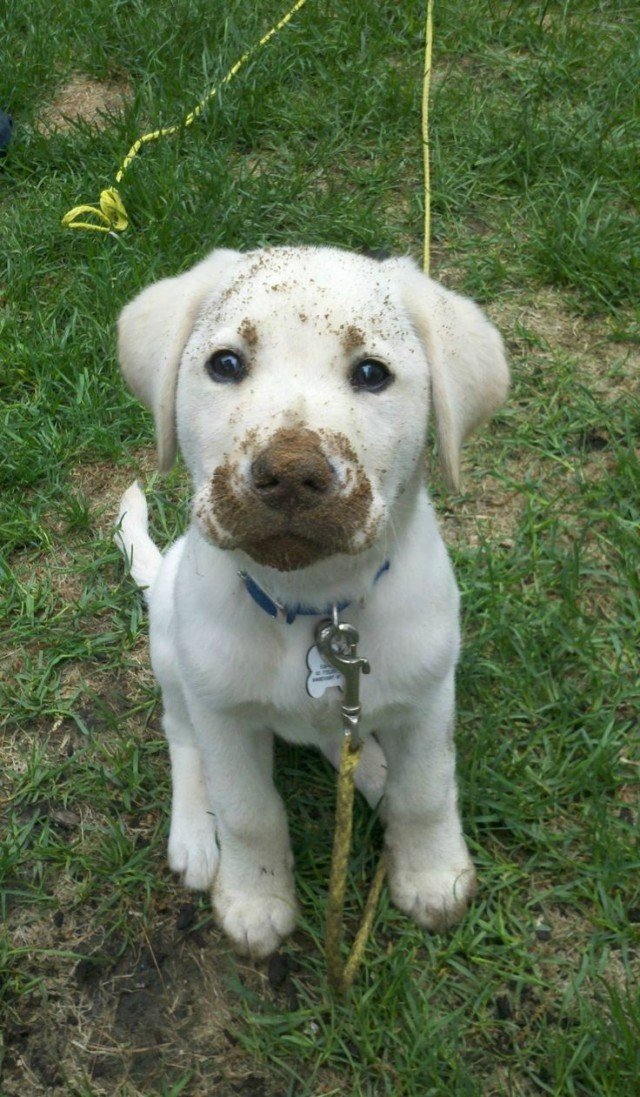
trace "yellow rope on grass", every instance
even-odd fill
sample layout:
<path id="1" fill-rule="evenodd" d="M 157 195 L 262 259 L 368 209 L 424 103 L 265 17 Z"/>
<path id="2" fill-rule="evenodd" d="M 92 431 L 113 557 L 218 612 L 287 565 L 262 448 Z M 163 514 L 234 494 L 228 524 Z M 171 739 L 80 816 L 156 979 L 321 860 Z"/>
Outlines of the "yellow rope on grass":
<path id="1" fill-rule="evenodd" d="M 343 917 L 349 856 L 351 848 L 353 818 L 354 778 L 362 747 L 352 750 L 349 736 L 345 735 L 342 746 L 337 788 L 336 815 L 329 888 L 325 936 L 325 952 L 329 984 L 339 993 L 344 993 L 352 983 L 362 958 L 377 906 L 385 875 L 385 856 L 381 856 L 365 905 L 363 917 L 347 960 L 343 963 L 341 953 L 343 933 Z"/>
<path id="2" fill-rule="evenodd" d="M 182 122 L 171 126 L 159 128 L 142 136 L 132 145 L 116 175 L 116 184 L 120 184 L 126 171 L 142 147 L 146 144 L 165 136 L 169 136 L 193 124 L 202 113 L 208 102 L 214 98 L 220 89 L 230 82 L 244 65 L 281 30 L 287 25 L 292 18 L 305 4 L 308 0 L 298 0 L 291 9 L 261 38 L 257 44 L 246 51 L 224 76 L 219 85 L 214 86 L 198 103 Z M 100 193 L 99 207 L 88 205 L 79 205 L 70 210 L 62 219 L 62 226 L 73 229 L 85 229 L 107 233 L 121 232 L 127 228 L 129 221 L 125 206 L 116 188 L 108 188 Z M 98 223 L 78 219 L 85 214 L 89 214 L 96 218 Z"/>

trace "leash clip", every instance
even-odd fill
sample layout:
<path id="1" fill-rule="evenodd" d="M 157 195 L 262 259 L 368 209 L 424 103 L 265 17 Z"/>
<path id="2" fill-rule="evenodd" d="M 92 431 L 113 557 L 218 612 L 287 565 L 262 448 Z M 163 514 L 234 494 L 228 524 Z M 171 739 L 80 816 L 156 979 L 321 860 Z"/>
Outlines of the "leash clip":
<path id="1" fill-rule="evenodd" d="M 315 628 L 315 638 L 318 649 L 325 660 L 343 675 L 345 684 L 341 709 L 344 733 L 351 752 L 357 751 L 363 745 L 358 732 L 361 714 L 360 693 L 360 673 L 370 674 L 370 665 L 367 659 L 357 655 L 357 645 L 359 641 L 359 633 L 355 627 L 345 622 L 340 622 L 338 608 L 335 604 L 332 609 L 332 620 L 321 620 Z"/>

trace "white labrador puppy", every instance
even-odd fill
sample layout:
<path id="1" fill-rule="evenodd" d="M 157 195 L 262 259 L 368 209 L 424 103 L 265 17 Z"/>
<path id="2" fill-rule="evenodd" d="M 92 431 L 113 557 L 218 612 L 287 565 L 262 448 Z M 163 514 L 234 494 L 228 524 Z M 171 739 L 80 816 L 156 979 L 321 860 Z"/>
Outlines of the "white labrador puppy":
<path id="1" fill-rule="evenodd" d="M 440 457 L 448 483 L 457 483 L 460 446 L 469 432 L 491 414 L 507 395 L 508 373 L 499 334 L 474 304 L 432 282 L 407 258 L 378 261 L 332 248 L 269 248 L 246 254 L 218 249 L 185 274 L 153 284 L 124 309 L 119 322 L 119 350 L 124 378 L 155 417 L 160 468 L 171 467 L 178 443 L 194 480 L 193 517 L 187 533 L 162 556 L 148 536 L 145 498 L 136 484 L 126 492 L 120 508 L 118 537 L 137 583 L 147 588 L 152 663 L 162 691 L 174 786 L 168 862 L 190 888 L 211 889 L 216 916 L 237 950 L 264 958 L 293 930 L 296 920 L 293 862 L 283 804 L 272 783 L 272 735 L 318 747 L 335 765 L 340 749 L 339 687 L 314 672 L 314 625 L 336 605 L 360 634 L 359 653 L 369 660 L 372 672 L 361 680 L 363 753 L 358 782 L 372 804 L 383 795 L 389 885 L 394 903 L 426 928 L 437 930 L 460 918 L 476 884 L 458 814 L 453 740 L 455 667 L 459 651 L 458 591 L 424 483 L 423 460 L 429 408 L 434 405 Z"/>

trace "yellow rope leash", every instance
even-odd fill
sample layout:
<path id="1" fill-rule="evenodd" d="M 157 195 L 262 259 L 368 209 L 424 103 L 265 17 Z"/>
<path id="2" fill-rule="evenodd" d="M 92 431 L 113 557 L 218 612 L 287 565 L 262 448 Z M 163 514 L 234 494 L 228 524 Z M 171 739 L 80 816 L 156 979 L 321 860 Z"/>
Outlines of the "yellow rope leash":
<path id="1" fill-rule="evenodd" d="M 349 736 L 345 735 L 342 747 L 337 789 L 336 816 L 325 933 L 325 952 L 329 984 L 339 993 L 344 993 L 351 985 L 362 958 L 377 906 L 385 875 L 385 856 L 381 856 L 366 902 L 362 921 L 346 962 L 342 962 L 341 949 L 343 933 L 343 916 L 349 855 L 351 847 L 353 818 L 354 778 L 362 747 L 352 750 Z"/>
<path id="2" fill-rule="evenodd" d="M 199 117 L 208 103 L 216 96 L 219 90 L 230 82 L 244 65 L 281 30 L 289 23 L 292 18 L 305 4 L 308 0 L 298 0 L 293 6 L 259 41 L 256 45 L 247 50 L 231 68 L 219 83 L 207 93 L 181 123 L 166 127 L 159 128 L 142 136 L 132 145 L 116 175 L 116 184 L 120 184 L 126 171 L 142 147 L 146 144 L 165 136 L 169 136 L 193 124 Z M 99 207 L 84 205 L 76 206 L 63 216 L 61 225 L 73 229 L 85 229 L 107 233 L 122 232 L 127 228 L 129 221 L 125 206 L 116 188 L 107 188 L 100 193 Z M 78 219 L 85 213 L 97 218 L 98 223 Z"/>
<path id="3" fill-rule="evenodd" d="M 384 853 L 380 858 L 366 902 L 362 920 L 347 959 L 343 963 L 342 952 L 344 904 L 353 826 L 354 779 L 362 747 L 352 748 L 349 734 L 344 737 L 341 753 L 337 790 L 335 822 L 325 934 L 325 953 L 329 984 L 339 994 L 346 992 L 353 982 L 364 953 L 373 922 L 386 871 L 386 859 Z M 424 272 L 429 274 L 430 248 L 430 202 L 431 196 L 429 158 L 429 98 L 433 33 L 433 0 L 427 0 L 424 73 L 422 101 L 422 138 L 424 173 Z"/>

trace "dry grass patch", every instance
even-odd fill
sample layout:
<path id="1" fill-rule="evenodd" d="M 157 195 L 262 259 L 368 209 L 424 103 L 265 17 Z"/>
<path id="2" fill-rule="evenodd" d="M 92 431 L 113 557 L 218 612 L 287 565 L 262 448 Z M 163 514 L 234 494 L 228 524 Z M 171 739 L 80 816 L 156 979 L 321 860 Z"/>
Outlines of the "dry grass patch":
<path id="1" fill-rule="evenodd" d="M 510 350 L 516 353 L 528 353 L 542 364 L 550 362 L 555 356 L 562 355 L 575 359 L 576 381 L 587 385 L 605 401 L 611 402 L 620 394 L 640 395 L 640 347 L 635 330 L 638 321 L 630 312 L 613 317 L 584 314 L 568 295 L 546 287 L 518 296 L 517 300 L 503 299 L 498 307 L 489 307 L 487 311 L 504 335 Z"/>
<path id="2" fill-rule="evenodd" d="M 77 73 L 57 90 L 51 103 L 43 107 L 36 122 L 37 131 L 46 135 L 55 132 L 65 132 L 71 129 L 78 123 L 90 124 L 99 129 L 104 129 L 109 123 L 112 116 L 121 112 L 133 98 L 133 88 L 126 76 L 109 81 L 97 81 Z"/>
<path id="3" fill-rule="evenodd" d="M 70 472 L 70 480 L 75 490 L 82 494 L 90 502 L 92 512 L 97 517 L 115 522 L 121 496 L 134 479 L 138 479 L 144 482 L 153 476 L 157 470 L 157 460 L 155 448 L 150 446 L 131 451 L 128 455 L 127 465 L 116 465 L 107 461 L 98 461 L 76 465 Z"/>

